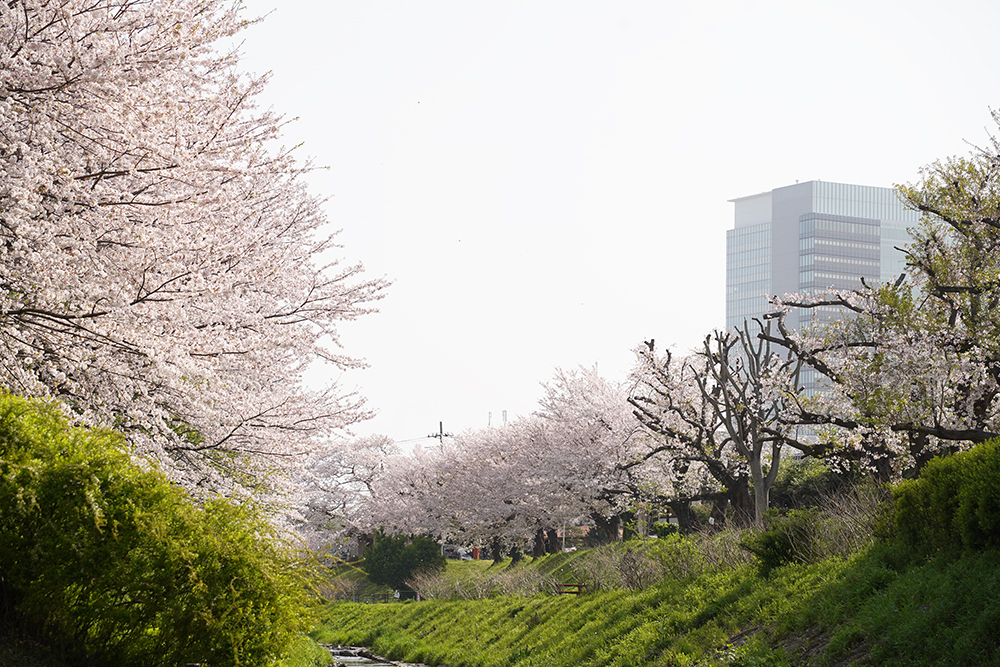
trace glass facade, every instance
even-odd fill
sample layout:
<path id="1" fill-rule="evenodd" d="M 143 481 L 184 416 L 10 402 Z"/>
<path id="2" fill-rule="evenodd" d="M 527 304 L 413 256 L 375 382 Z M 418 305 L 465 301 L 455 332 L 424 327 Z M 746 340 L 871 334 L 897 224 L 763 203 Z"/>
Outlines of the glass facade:
<path id="1" fill-rule="evenodd" d="M 904 207 L 893 189 L 887 188 L 815 181 L 801 185 L 811 185 L 813 189 L 813 212 L 852 217 L 905 222 L 912 226 L 918 219 L 918 214 Z"/>
<path id="2" fill-rule="evenodd" d="M 880 228 L 877 220 L 817 214 L 806 214 L 800 219 L 799 230 L 800 253 L 799 258 L 799 291 L 809 291 L 824 287 L 851 288 L 860 287 L 862 277 L 876 281 L 880 278 Z"/>
<path id="3" fill-rule="evenodd" d="M 816 181 L 811 181 L 736 200 L 736 226 L 727 232 L 727 275 L 726 328 L 740 326 L 745 318 L 758 317 L 769 310 L 768 294 L 794 292 L 806 293 L 827 288 L 852 289 L 860 287 L 863 280 L 872 286 L 880 281 L 893 281 L 905 268 L 905 256 L 900 249 L 910 240 L 907 230 L 918 222 L 919 214 L 904 207 L 893 189 Z M 837 309 L 829 308 L 801 314 L 813 320 L 827 321 L 841 315 Z M 763 222 L 767 211 L 761 212 L 762 205 L 771 207 L 770 221 Z M 789 324 L 796 326 L 802 323 L 795 317 L 790 317 Z M 755 224 L 740 223 L 753 216 Z"/>
<path id="4" fill-rule="evenodd" d="M 727 294 L 726 299 L 727 329 L 738 325 L 746 318 L 757 316 L 766 311 L 768 303 L 767 297 L 772 293 L 771 282 L 771 227 L 769 223 L 727 230 Z"/>
<path id="5" fill-rule="evenodd" d="M 888 221 L 881 221 L 881 248 L 880 256 L 881 274 L 880 278 L 882 282 L 894 282 L 900 274 L 907 272 L 906 257 L 901 249 L 911 240 L 908 228 L 916 223 L 903 223 Z"/>

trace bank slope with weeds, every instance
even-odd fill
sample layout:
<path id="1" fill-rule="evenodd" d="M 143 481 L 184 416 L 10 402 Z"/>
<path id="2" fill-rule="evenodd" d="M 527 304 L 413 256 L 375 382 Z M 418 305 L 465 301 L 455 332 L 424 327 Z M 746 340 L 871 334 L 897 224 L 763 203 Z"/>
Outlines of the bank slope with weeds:
<path id="1" fill-rule="evenodd" d="M 467 601 L 439 600 L 393 605 L 336 604 L 329 607 L 323 620 L 325 628 L 317 637 L 322 642 L 367 645 L 392 658 L 453 666 L 604 665 L 608 666 L 693 664 L 711 658 L 748 629 L 753 631 L 792 612 L 800 601 L 821 586 L 829 575 L 826 567 L 815 565 L 788 569 L 766 580 L 753 576 L 749 568 L 699 576 L 689 581 L 668 581 L 640 591 L 612 590 L 578 596 L 555 596 L 540 594 L 528 598 L 509 596 Z"/>
<path id="2" fill-rule="evenodd" d="M 713 665 L 851 665 L 934 666 L 999 665 L 1000 657 L 1000 448 L 994 441 L 963 454 L 932 461 L 920 478 L 894 487 L 891 498 L 876 506 L 877 496 L 854 493 L 851 503 L 841 498 L 821 508 L 769 516 L 767 529 L 759 533 L 725 533 L 617 545 L 575 555 L 571 562 L 560 554 L 512 567 L 504 563 L 466 577 L 477 582 L 492 576 L 491 586 L 438 583 L 437 593 L 449 592 L 448 598 L 389 605 L 330 604 L 324 611 L 323 626 L 316 636 L 321 642 L 366 645 L 394 659 L 460 667 L 597 667 Z M 550 594 L 556 582 L 591 577 L 589 592 L 580 596 Z M 658 576 L 650 582 L 633 577 L 638 562 L 658 566 Z M 503 583 L 516 577 L 521 583 L 520 595 Z M 742 560 L 732 549 L 742 541 Z"/>

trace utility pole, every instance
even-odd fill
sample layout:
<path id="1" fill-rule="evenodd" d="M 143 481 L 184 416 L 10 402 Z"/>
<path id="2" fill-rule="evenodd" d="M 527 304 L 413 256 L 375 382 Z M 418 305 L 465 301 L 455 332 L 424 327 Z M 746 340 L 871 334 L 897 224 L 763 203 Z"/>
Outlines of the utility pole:
<path id="1" fill-rule="evenodd" d="M 453 434 L 449 433 L 445 433 L 443 429 L 443 422 L 439 422 L 439 432 L 430 434 L 426 437 L 431 438 L 435 438 L 439 439 L 439 443 L 443 448 L 443 437 L 453 437 Z"/>

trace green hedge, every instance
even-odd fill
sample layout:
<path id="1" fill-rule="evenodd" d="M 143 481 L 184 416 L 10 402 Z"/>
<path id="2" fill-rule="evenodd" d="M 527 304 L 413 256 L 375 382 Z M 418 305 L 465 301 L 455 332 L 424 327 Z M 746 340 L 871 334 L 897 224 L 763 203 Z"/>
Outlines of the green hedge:
<path id="1" fill-rule="evenodd" d="M 918 479 L 904 481 L 894 488 L 896 526 L 901 539 L 908 544 L 923 551 L 953 553 L 963 550 L 974 551 L 1000 547 L 1000 440 L 993 440 L 961 453 L 937 458 L 927 464 Z"/>
<path id="2" fill-rule="evenodd" d="M 141 469 L 131 461 L 120 436 L 110 431 L 71 428 L 55 407 L 0 393 L 0 594 L 6 602 L 6 632 L 20 632 L 43 638 L 74 663 L 154 666 L 199 663 L 204 667 L 266 665 L 274 661 L 301 632 L 307 592 L 300 569 L 256 508 L 218 500 L 197 504 L 158 472 Z"/>

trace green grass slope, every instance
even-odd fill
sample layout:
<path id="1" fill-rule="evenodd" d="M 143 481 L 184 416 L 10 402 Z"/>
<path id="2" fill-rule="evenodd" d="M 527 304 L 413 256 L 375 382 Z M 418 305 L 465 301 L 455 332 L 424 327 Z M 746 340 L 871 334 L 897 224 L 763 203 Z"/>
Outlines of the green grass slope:
<path id="1" fill-rule="evenodd" d="M 317 639 L 326 643 L 365 645 L 390 658 L 456 667 L 757 665 L 1000 665 L 1000 551 L 989 551 L 909 565 L 899 548 L 873 547 L 850 558 L 828 558 L 816 563 L 784 565 L 763 578 L 752 566 L 695 576 L 685 581 L 667 580 L 641 591 L 609 590 L 578 596 L 565 595 L 503 596 L 480 600 L 440 600 L 382 605 L 335 603 L 326 607 Z"/>

